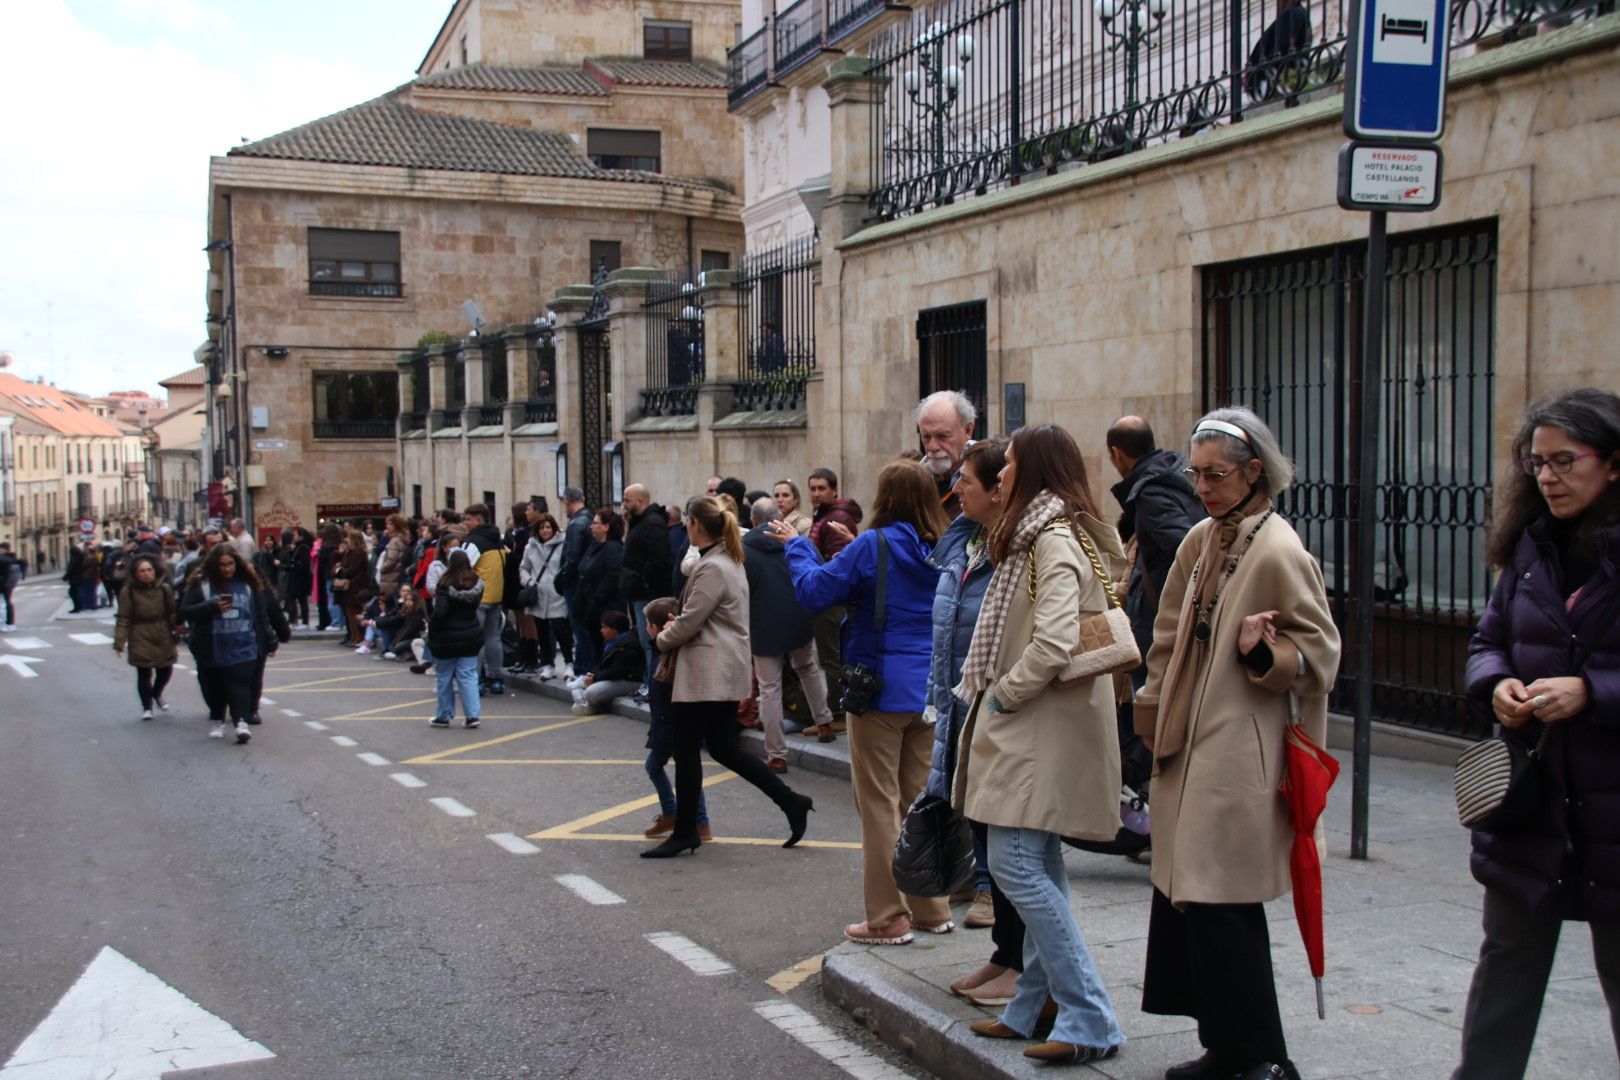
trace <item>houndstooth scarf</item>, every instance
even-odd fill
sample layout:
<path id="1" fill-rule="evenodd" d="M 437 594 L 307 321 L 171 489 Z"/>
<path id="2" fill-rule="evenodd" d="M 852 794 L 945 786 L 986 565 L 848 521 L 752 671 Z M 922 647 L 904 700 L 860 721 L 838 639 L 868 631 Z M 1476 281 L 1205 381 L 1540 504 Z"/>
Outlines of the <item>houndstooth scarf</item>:
<path id="1" fill-rule="evenodd" d="M 974 698 L 988 686 L 990 669 L 997 656 L 1011 601 L 1025 575 L 1022 562 L 1018 557 L 1028 552 L 1039 532 L 1064 512 L 1064 504 L 1044 488 L 1027 506 L 1009 545 L 1006 558 L 995 567 L 977 618 L 972 641 L 959 684 L 951 692 L 962 701 L 971 704 Z"/>

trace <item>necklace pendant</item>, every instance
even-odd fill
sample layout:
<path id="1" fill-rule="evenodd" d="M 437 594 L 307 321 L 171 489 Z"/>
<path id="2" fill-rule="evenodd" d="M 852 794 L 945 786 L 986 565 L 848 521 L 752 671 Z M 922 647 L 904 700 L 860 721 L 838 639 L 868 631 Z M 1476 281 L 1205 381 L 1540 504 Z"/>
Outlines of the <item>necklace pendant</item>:
<path id="1" fill-rule="evenodd" d="M 1195 625 L 1194 632 L 1195 639 L 1201 643 L 1206 643 L 1212 638 L 1212 629 L 1208 621 L 1204 618 L 1200 618 Z"/>

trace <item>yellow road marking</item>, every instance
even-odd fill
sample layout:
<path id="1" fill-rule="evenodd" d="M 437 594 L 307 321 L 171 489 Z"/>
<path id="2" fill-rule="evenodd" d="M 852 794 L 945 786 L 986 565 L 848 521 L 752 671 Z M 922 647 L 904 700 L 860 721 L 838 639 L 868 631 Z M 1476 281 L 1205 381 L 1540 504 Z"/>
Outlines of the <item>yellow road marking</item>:
<path id="1" fill-rule="evenodd" d="M 620 804 L 561 825 L 530 835 L 527 839 L 561 839 L 574 838 L 576 832 L 650 806 L 658 805 L 658 795 L 652 795 Z M 736 773 L 722 772 L 703 779 L 703 787 L 709 787 L 738 777 Z"/>
<path id="2" fill-rule="evenodd" d="M 354 681 L 360 679 L 372 678 L 388 674 L 387 672 L 366 672 L 342 677 L 291 684 L 287 686 L 272 688 L 265 688 L 283 692 L 291 690 L 324 686 L 337 683 Z"/>
<path id="3" fill-rule="evenodd" d="M 324 718 L 332 721 L 343 720 L 351 720 L 372 717 L 380 713 L 428 704 L 436 704 L 437 698 L 428 698 L 388 705 L 347 715 Z"/>
<path id="4" fill-rule="evenodd" d="M 541 833 L 531 834 L 528 839 L 608 841 L 650 843 L 648 838 L 639 834 L 570 833 L 563 835 L 553 835 L 553 829 Z M 717 837 L 711 841 L 703 842 L 727 845 L 779 847 L 782 843 L 782 838 Z M 850 850 L 861 850 L 861 844 L 857 842 L 823 841 L 804 839 L 796 847 Z"/>
<path id="5" fill-rule="evenodd" d="M 822 970 L 825 953 L 821 953 L 800 962 L 780 972 L 766 980 L 767 984 L 781 994 L 787 994 L 801 985 L 808 979 Z M 803 840 L 802 844 L 811 842 Z"/>
<path id="6" fill-rule="evenodd" d="M 604 719 L 604 715 L 592 715 L 568 720 L 502 736 L 492 739 L 457 747 L 410 759 L 401 764 L 432 764 L 447 763 L 447 759 L 481 749 L 547 732 Z"/>

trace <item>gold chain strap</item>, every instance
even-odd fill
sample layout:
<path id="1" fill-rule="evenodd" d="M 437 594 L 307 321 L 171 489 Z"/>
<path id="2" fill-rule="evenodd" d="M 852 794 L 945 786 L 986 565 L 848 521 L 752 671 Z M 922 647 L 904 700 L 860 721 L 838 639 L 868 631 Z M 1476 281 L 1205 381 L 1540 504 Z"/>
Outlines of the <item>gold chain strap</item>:
<path id="1" fill-rule="evenodd" d="M 1122 606 L 1108 578 L 1099 556 L 1085 530 L 1074 526 L 1073 522 L 1067 517 L 1061 517 L 1053 520 L 1049 525 L 1066 524 L 1087 556 L 1099 583 L 1106 595 L 1109 608 L 1121 608 Z M 1030 602 L 1034 604 L 1036 597 L 1037 574 L 1033 556 L 1033 542 L 1028 554 L 1029 592 Z"/>

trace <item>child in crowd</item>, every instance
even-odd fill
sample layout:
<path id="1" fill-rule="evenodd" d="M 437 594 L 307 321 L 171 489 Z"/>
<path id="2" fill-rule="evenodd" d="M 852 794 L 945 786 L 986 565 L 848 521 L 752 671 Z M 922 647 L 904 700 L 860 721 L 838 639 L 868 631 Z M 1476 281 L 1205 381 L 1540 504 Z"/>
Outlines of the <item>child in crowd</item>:
<path id="1" fill-rule="evenodd" d="M 575 715 L 589 715 L 600 711 L 615 697 L 632 695 L 639 689 L 645 670 L 645 658 L 637 636 L 631 631 L 627 615 L 622 610 L 610 609 L 600 614 L 600 629 L 604 647 L 595 671 L 583 677 L 583 684 L 572 692 L 574 704 L 572 710 Z"/>
<path id="2" fill-rule="evenodd" d="M 378 629 L 378 621 L 392 614 L 393 604 L 392 599 L 380 593 L 371 598 L 362 611 L 359 625 L 364 628 L 363 641 L 354 649 L 357 654 L 368 654 L 372 652 L 374 643 L 379 641 L 383 636 Z M 381 648 L 385 653 L 388 649 L 388 642 L 383 640 Z"/>
<path id="3" fill-rule="evenodd" d="M 675 795 L 665 769 L 673 753 L 672 675 L 661 665 L 650 683 L 648 703 L 652 719 L 646 745 L 649 752 L 645 762 L 645 768 L 659 798 L 660 813 L 644 835 L 650 839 L 668 836 L 674 829 L 677 806 Z M 663 597 L 649 602 L 644 610 L 648 638 L 655 642 L 658 635 L 679 610 L 679 601 L 674 597 Z M 697 817 L 699 838 L 706 842 L 712 839 L 705 801 L 700 789 Z"/>

